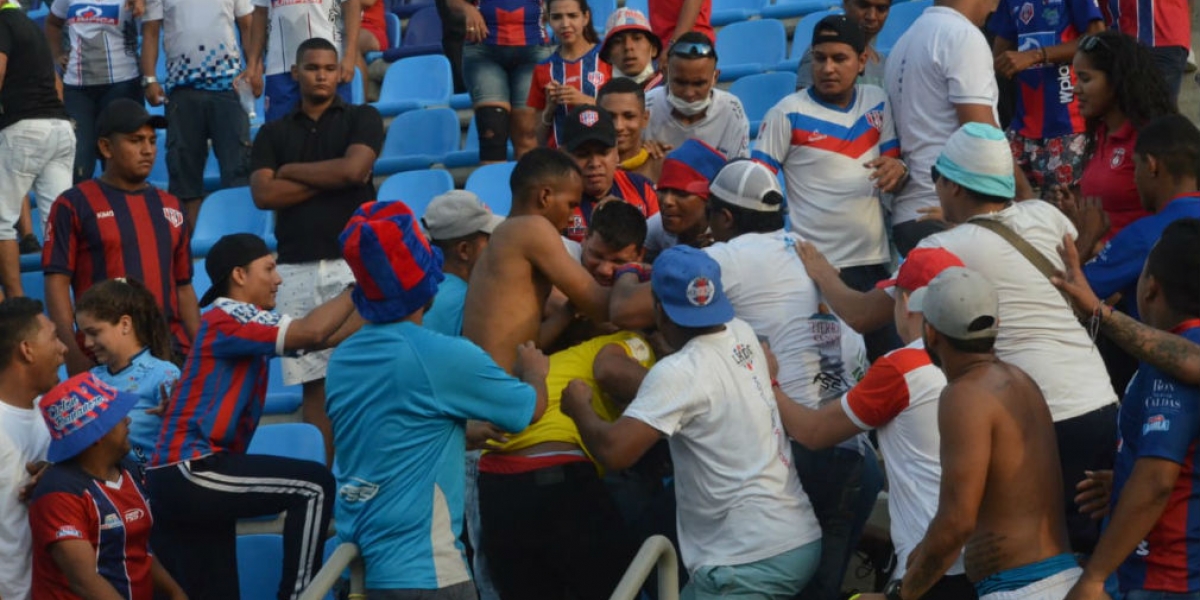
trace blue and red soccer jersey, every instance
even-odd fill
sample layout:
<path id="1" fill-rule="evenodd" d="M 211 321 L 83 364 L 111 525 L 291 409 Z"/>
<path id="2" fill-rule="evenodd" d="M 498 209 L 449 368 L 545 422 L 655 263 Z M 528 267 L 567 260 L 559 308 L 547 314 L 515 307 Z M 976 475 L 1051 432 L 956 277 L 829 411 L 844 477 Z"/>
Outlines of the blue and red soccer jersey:
<path id="1" fill-rule="evenodd" d="M 268 378 L 267 371 L 270 358 L 284 353 L 283 343 L 290 318 L 244 303 L 220 297 L 202 317 L 196 344 L 186 361 L 164 418 L 163 426 L 150 465 L 156 468 L 221 452 L 244 453 L 257 427 L 263 408 Z"/>
<path id="2" fill-rule="evenodd" d="M 548 44 L 550 40 L 544 26 L 543 6 L 541 0 L 477 0 L 476 4 L 485 22 L 488 32 L 482 43 L 486 45 L 501 46 L 531 46 Z"/>
<path id="3" fill-rule="evenodd" d="M 597 44 L 588 52 L 579 58 L 572 61 L 565 60 L 557 50 L 547 59 L 536 66 L 534 70 L 527 102 L 528 106 L 541 111 L 546 108 L 546 86 L 552 81 L 578 89 L 586 96 L 595 99 L 601 87 L 612 78 L 612 66 L 600 58 L 599 52 L 601 45 Z M 548 144 L 552 149 L 563 146 L 558 133 L 572 106 L 560 105 L 555 110 L 554 126 Z"/>
<path id="4" fill-rule="evenodd" d="M 1142 44 L 1153 47 L 1180 46 L 1186 48 L 1191 48 L 1191 16 L 1188 0 L 1107 0 L 1102 7 L 1105 22 L 1112 28 L 1137 38 Z"/>
<path id="5" fill-rule="evenodd" d="M 613 185 L 608 195 L 635 206 L 646 219 L 659 212 L 659 204 L 653 182 L 640 174 L 632 173 L 618 169 L 615 173 Z M 600 199 L 590 198 L 585 195 L 579 207 L 575 208 L 570 218 L 569 224 L 564 232 L 565 237 L 580 243 L 586 236 L 592 213 Z"/>
<path id="6" fill-rule="evenodd" d="M 1085 121 L 1078 111 L 1074 96 L 1075 75 L 1070 64 L 1054 64 L 1032 67 L 1019 73 L 1016 78 L 1019 88 L 1014 114 L 1010 128 L 1025 138 L 1039 140 L 1051 139 L 1085 131 Z M 1079 38 L 1091 22 L 1104 19 L 1096 0 L 1002 0 L 988 25 L 998 37 L 1012 41 L 1020 52 L 1052 47 Z"/>
<path id="7" fill-rule="evenodd" d="M 52 205 L 47 225 L 42 264 L 44 273 L 69 275 L 75 298 L 97 283 L 111 278 L 126 277 L 139 279 L 154 296 L 164 313 L 181 353 L 187 353 L 191 344 L 181 320 L 177 291 L 179 286 L 190 284 L 193 272 L 188 231 L 178 199 L 166 191 L 151 187 L 135 193 L 124 191 L 93 178 L 65 191 Z"/>
<path id="8" fill-rule="evenodd" d="M 1117 503 L 1138 459 L 1147 458 L 1165 459 L 1181 465 L 1181 471 L 1163 512 L 1148 535 L 1117 570 L 1120 590 L 1147 590 L 1184 594 L 1200 592 L 1200 474 L 1196 471 L 1200 457 L 1200 387 L 1186 385 L 1153 367 L 1143 362 L 1127 389 L 1119 412 L 1119 441 L 1112 496 Z M 1200 342 L 1200 318 L 1183 323 L 1171 331 L 1194 342 Z"/>
<path id="9" fill-rule="evenodd" d="M 97 571 L 122 597 L 131 600 L 151 600 L 153 595 L 151 571 L 150 536 L 153 521 L 147 497 L 134 464 L 123 462 L 119 482 L 108 482 L 95 479 L 72 463 L 53 465 L 48 469 L 35 489 L 30 503 L 29 516 L 33 540 L 33 597 L 39 600 L 73 600 L 78 598 L 49 552 L 54 543 L 77 540 L 88 542 L 93 548 L 97 563 Z"/>

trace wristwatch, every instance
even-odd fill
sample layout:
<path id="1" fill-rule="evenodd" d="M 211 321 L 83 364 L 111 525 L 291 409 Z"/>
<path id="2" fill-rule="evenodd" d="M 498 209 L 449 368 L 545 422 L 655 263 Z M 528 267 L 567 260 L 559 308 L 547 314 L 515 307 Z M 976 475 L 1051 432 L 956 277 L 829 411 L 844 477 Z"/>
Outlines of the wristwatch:
<path id="1" fill-rule="evenodd" d="M 147 87 L 150 85 L 159 83 L 158 79 L 154 76 L 142 76 L 140 83 L 143 88 Z"/>
<path id="2" fill-rule="evenodd" d="M 902 600 L 901 591 L 901 580 L 893 580 L 886 585 L 883 592 L 887 600 Z"/>

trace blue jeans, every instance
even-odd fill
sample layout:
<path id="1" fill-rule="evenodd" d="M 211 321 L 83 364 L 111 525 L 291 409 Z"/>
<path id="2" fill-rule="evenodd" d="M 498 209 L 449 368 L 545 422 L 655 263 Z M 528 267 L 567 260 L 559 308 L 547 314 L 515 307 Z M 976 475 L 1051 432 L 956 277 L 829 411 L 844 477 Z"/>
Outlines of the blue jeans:
<path id="1" fill-rule="evenodd" d="M 1155 63 L 1166 82 L 1173 102 L 1177 101 L 1181 88 L 1182 77 L 1185 73 L 1188 50 L 1181 46 L 1165 46 L 1149 48 Z"/>
<path id="2" fill-rule="evenodd" d="M 181 200 L 199 199 L 204 196 L 204 171 L 209 149 L 209 139 L 220 167 L 222 188 L 247 185 L 251 144 L 248 118 L 234 90 L 214 91 L 182 87 L 171 90 L 166 108 L 168 120 L 167 139 L 167 164 L 169 176 L 169 191 Z"/>
<path id="3" fill-rule="evenodd" d="M 1123 593 L 1124 600 L 1200 600 L 1200 592 L 1180 593 L 1172 593 L 1156 591 L 1142 590 L 1130 590 Z"/>
<path id="4" fill-rule="evenodd" d="M 795 595 L 813 575 L 817 568 L 822 551 L 822 540 L 817 540 L 769 558 L 746 564 L 727 566 L 707 566 L 698 568 L 680 594 L 681 600 L 702 600 L 724 598 L 732 598 L 744 600 L 786 600 Z"/>
<path id="5" fill-rule="evenodd" d="M 127 81 L 106 85 L 82 86 L 64 86 L 64 102 L 67 113 L 74 122 L 76 141 L 73 180 L 75 184 L 93 178 L 99 155 L 97 145 L 96 124 L 101 111 L 112 101 L 123 98 L 128 98 L 139 103 L 143 102 L 143 93 L 137 78 Z"/>
<path id="6" fill-rule="evenodd" d="M 553 47 L 540 45 L 526 46 L 495 46 L 483 44 L 467 44 L 463 50 L 463 75 L 474 105 L 488 102 L 497 103 L 508 103 L 513 111 L 526 108 L 534 70 L 537 64 L 549 58 L 553 52 Z"/>
<path id="7" fill-rule="evenodd" d="M 282 117 L 292 111 L 298 104 L 300 100 L 299 84 L 292 78 L 290 72 L 264 76 L 265 112 L 264 119 L 267 123 Z M 337 88 L 338 95 L 347 103 L 352 103 L 352 83 L 340 83 Z"/>
<path id="8" fill-rule="evenodd" d="M 837 447 L 814 452 L 793 441 L 792 448 L 795 466 L 804 489 L 808 495 L 822 530 L 822 551 L 818 570 L 799 596 L 799 600 L 834 600 L 841 597 L 840 589 L 850 557 L 856 548 L 864 526 L 872 511 L 877 497 L 883 486 L 883 476 L 873 452 L 862 455 L 853 450 Z"/>

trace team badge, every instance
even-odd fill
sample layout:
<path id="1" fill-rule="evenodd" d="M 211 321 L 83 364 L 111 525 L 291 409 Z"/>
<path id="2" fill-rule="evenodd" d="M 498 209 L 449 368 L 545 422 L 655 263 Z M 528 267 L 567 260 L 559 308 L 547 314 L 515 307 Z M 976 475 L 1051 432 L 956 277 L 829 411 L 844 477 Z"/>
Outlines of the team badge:
<path id="1" fill-rule="evenodd" d="M 586 110 L 581 112 L 579 117 L 580 123 L 588 127 L 594 126 L 599 121 L 599 114 L 594 110 Z"/>
<path id="2" fill-rule="evenodd" d="M 182 226 L 184 218 L 182 212 L 174 208 L 164 207 L 163 210 L 164 217 L 170 222 L 173 227 L 178 228 Z"/>
<path id="3" fill-rule="evenodd" d="M 590 83 L 597 88 L 601 87 L 605 83 L 606 77 L 604 73 L 597 71 L 588 74 L 587 78 Z"/>
<path id="4" fill-rule="evenodd" d="M 690 281 L 687 288 L 686 293 L 689 302 L 693 305 L 699 307 L 707 306 L 714 300 L 716 293 L 715 286 L 711 280 L 705 277 L 697 277 Z"/>
<path id="5" fill-rule="evenodd" d="M 1032 3 L 1026 2 L 1021 7 L 1019 13 L 1019 20 L 1025 24 L 1029 24 L 1034 16 L 1034 8 Z"/>
<path id="6" fill-rule="evenodd" d="M 882 111 L 876 110 L 871 110 L 866 115 L 866 120 L 871 126 L 877 130 L 882 130 L 883 122 L 883 115 Z"/>
<path id="7" fill-rule="evenodd" d="M 1125 148 L 1115 148 L 1112 157 L 1110 161 L 1110 167 L 1113 169 L 1119 168 L 1124 161 L 1125 155 Z"/>

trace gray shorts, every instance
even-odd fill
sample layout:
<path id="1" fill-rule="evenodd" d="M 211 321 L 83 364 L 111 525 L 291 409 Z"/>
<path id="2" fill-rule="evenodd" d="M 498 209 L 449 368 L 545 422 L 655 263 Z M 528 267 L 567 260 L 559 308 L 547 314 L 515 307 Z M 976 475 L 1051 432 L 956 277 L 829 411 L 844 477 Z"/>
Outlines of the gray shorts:
<path id="1" fill-rule="evenodd" d="M 375 590 L 367 589 L 366 594 L 367 600 L 477 600 L 477 595 L 473 582 L 469 581 L 435 590 L 411 589 Z"/>

